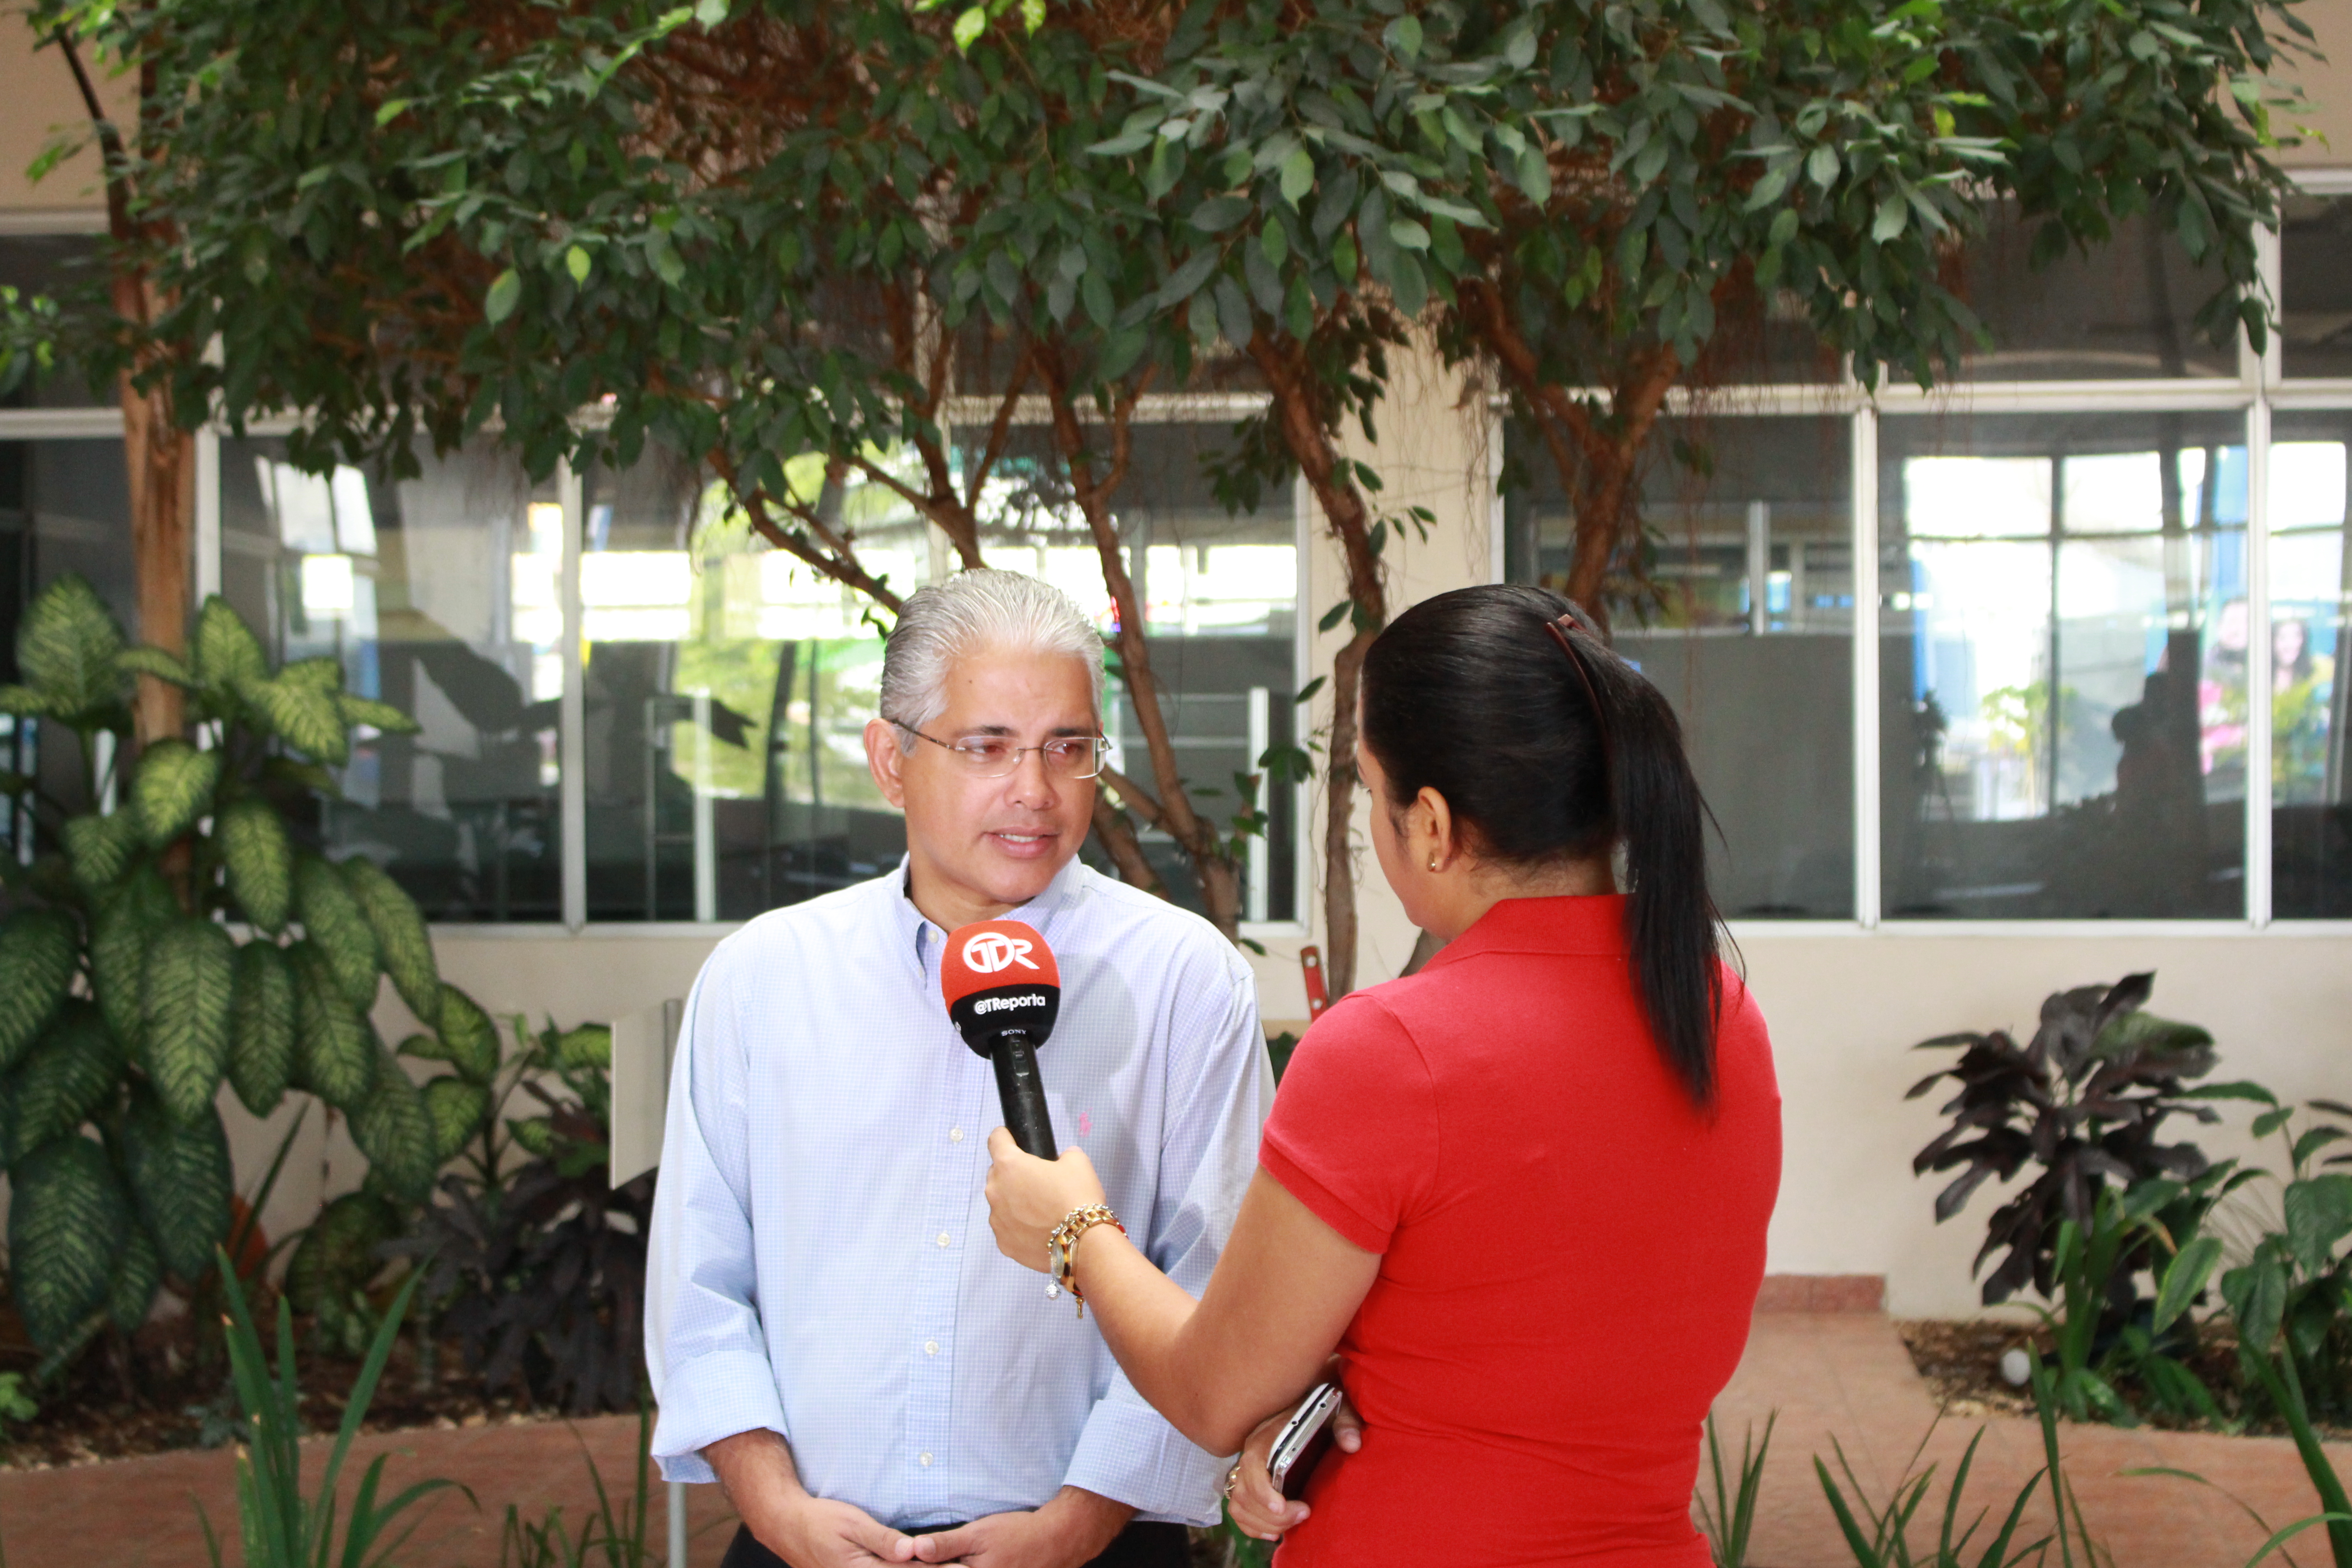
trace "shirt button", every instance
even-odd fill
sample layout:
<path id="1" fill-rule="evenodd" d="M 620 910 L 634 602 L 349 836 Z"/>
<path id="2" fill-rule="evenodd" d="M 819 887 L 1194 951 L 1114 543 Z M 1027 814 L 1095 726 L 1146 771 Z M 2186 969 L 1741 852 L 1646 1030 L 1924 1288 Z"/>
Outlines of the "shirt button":
<path id="1" fill-rule="evenodd" d="M 933 1463 L 933 1455 L 928 1451 L 919 1455 L 919 1461 L 921 1466 L 928 1468 Z"/>
<path id="2" fill-rule="evenodd" d="M 960 1127 L 951 1129 L 949 1135 L 951 1142 L 961 1142 L 965 1135 Z"/>
<path id="3" fill-rule="evenodd" d="M 950 1233 L 943 1231 L 936 1238 L 936 1245 L 941 1248 L 948 1248 L 951 1244 L 951 1238 Z"/>
<path id="4" fill-rule="evenodd" d="M 936 1341 L 928 1341 L 923 1344 L 923 1349 L 926 1355 L 935 1356 L 940 1352 L 940 1346 Z"/>

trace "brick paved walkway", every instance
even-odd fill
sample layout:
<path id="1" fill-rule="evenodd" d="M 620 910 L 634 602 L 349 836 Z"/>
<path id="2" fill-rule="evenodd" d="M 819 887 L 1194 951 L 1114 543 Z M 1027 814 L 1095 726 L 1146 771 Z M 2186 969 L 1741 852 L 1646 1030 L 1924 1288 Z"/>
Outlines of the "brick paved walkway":
<path id="1" fill-rule="evenodd" d="M 1836 1436 L 1875 1494 L 1883 1496 L 1935 1419 L 1935 1406 L 1887 1320 L 1872 1312 L 1759 1313 L 1748 1357 L 1719 1406 L 1719 1426 L 1735 1449 L 1744 1425 L 1780 1411 L 1752 1562 L 1759 1568 L 1846 1568 L 1849 1563 L 1811 1466 Z M 2198 1472 L 2244 1499 L 2277 1524 L 2315 1510 L 2315 1500 L 2286 1441 L 2066 1426 L 2066 1462 L 2095 1534 L 2119 1568 L 2240 1568 L 2263 1534 L 2221 1494 L 2177 1479 L 2124 1477 L 2123 1470 L 2161 1465 Z M 375 1452 L 391 1452 L 387 1489 L 424 1476 L 446 1476 L 474 1489 L 480 1510 L 445 1493 L 399 1558 L 404 1568 L 497 1568 L 501 1524 L 510 1502 L 533 1521 L 559 1504 L 575 1528 L 593 1501 L 583 1445 L 618 1495 L 625 1496 L 632 1474 L 635 1420 L 614 1419 L 415 1432 L 362 1440 L 352 1477 Z M 227 1454 L 190 1452 L 62 1470 L 0 1473 L 0 1536 L 13 1568 L 201 1568 L 206 1560 L 194 1503 L 200 1500 L 229 1539 L 236 1535 L 233 1465 Z M 1948 1470 L 1977 1426 L 1989 1429 L 1969 1489 L 1980 1504 L 2003 1506 L 2041 1462 L 2039 1430 L 2028 1420 L 1946 1420 L 1925 1455 Z M 693 1568 L 713 1568 L 733 1528 L 716 1488 L 692 1488 Z M 2294 1543 L 2304 1568 L 2327 1560 L 2316 1531 Z M 651 1538 L 662 1539 L 659 1480 Z M 2352 1447 L 2337 1461 L 2352 1475 Z"/>

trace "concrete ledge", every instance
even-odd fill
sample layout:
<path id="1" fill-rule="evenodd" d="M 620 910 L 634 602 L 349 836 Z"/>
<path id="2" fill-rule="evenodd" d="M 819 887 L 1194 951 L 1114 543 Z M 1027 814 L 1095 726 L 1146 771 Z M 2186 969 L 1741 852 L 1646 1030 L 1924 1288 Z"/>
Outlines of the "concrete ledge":
<path id="1" fill-rule="evenodd" d="M 1886 1285 L 1885 1275 L 1768 1275 L 1764 1280 L 1755 1307 L 1758 1312 L 1878 1313 L 1885 1310 Z"/>

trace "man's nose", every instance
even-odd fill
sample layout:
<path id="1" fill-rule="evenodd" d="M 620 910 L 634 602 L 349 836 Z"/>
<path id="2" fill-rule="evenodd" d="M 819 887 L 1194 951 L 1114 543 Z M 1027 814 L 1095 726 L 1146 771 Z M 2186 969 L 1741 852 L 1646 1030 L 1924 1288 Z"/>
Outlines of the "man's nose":
<path id="1" fill-rule="evenodd" d="M 1014 802 L 1043 806 L 1054 804 L 1058 798 L 1056 783 L 1046 765 L 1044 747 L 1026 748 L 1020 753 L 1015 769 L 1008 779 L 1008 797 Z"/>

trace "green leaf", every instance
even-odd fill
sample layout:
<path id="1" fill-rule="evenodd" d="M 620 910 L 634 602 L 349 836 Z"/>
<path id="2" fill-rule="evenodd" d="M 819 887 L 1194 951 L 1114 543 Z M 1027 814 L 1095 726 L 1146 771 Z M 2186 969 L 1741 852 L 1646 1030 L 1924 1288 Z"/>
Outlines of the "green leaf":
<path id="1" fill-rule="evenodd" d="M 2283 1263 L 2267 1248 L 2263 1249 L 2247 1264 L 2230 1271 L 2223 1279 L 2223 1291 L 2238 1324 L 2242 1344 L 2259 1352 L 2268 1353 L 2276 1341 L 2284 1310 L 2288 1281 Z"/>
<path id="2" fill-rule="evenodd" d="M 217 829 L 229 890 L 247 921 L 263 931 L 275 933 L 283 929 L 291 913 L 295 851 L 280 816 L 266 800 L 249 795 L 226 808 L 219 816 Z"/>
<path id="3" fill-rule="evenodd" d="M 130 791 L 129 808 L 148 847 L 160 848 L 180 837 L 209 810 L 221 763 L 217 752 L 200 751 L 181 739 L 168 739 L 151 743 L 142 754 Z"/>
<path id="4" fill-rule="evenodd" d="M 427 1082 L 422 1090 L 425 1110 L 433 1126 L 434 1151 L 436 1165 L 456 1156 L 482 1126 L 491 1108 L 488 1088 L 455 1076 L 441 1076 Z"/>
<path id="5" fill-rule="evenodd" d="M 376 1247 L 400 1235 L 400 1216 L 391 1204 L 373 1192 L 349 1193 L 329 1204 L 303 1234 L 289 1263 L 285 1283 L 286 1297 L 299 1310 L 311 1313 L 347 1303 L 352 1292 L 362 1289 L 384 1267 Z"/>
<path id="6" fill-rule="evenodd" d="M 132 1197 L 155 1240 L 166 1272 L 184 1281 L 200 1280 L 212 1264 L 214 1250 L 226 1238 L 231 1222 L 232 1171 L 226 1137 L 216 1111 L 209 1104 L 196 1119 L 179 1118 L 155 1100 L 142 1096 L 123 1122 L 121 1142 L 124 1166 Z"/>
<path id="7" fill-rule="evenodd" d="M 1878 205 L 1871 231 L 1873 243 L 1885 244 L 1898 237 L 1907 224 L 1909 209 L 1907 202 L 1899 192 L 1886 195 Z"/>
<path id="8" fill-rule="evenodd" d="M 1407 59 L 1419 57 L 1423 40 L 1422 25 L 1418 17 L 1407 13 L 1390 22 L 1383 32 L 1383 43 L 1396 54 Z"/>
<path id="9" fill-rule="evenodd" d="M 1520 191 L 1529 202 L 1539 208 L 1548 205 L 1554 189 L 1548 158 L 1542 146 L 1529 144 L 1514 162 L 1514 180 Z"/>
<path id="10" fill-rule="evenodd" d="M 425 918 L 408 894 L 380 866 L 357 855 L 341 865 L 341 874 L 374 937 L 375 950 L 403 1000 L 427 1028 L 438 1027 L 443 992 Z"/>
<path id="11" fill-rule="evenodd" d="M 1319 632 L 1328 633 L 1336 628 L 1348 615 L 1354 602 L 1350 599 L 1341 601 L 1335 605 L 1318 619 L 1318 627 Z"/>
<path id="12" fill-rule="evenodd" d="M 13 1066 L 49 1025 L 66 997 L 77 968 L 78 931 L 72 917 L 58 910 L 24 910 L 0 921 L 0 1071 Z"/>
<path id="13" fill-rule="evenodd" d="M 246 943 L 237 952 L 232 1006 L 227 1075 L 241 1101 L 257 1116 L 266 1116 L 277 1107 L 293 1079 L 297 1056 L 297 1011 L 294 973 L 282 951 L 272 942 L 257 941 Z"/>
<path id="14" fill-rule="evenodd" d="M 306 853 L 297 856 L 295 873 L 296 910 L 307 935 L 329 963 L 350 1005 L 363 1011 L 373 1006 L 378 989 L 378 951 L 375 934 L 362 906 L 334 866 L 319 857 Z"/>
<path id="15" fill-rule="evenodd" d="M 387 125 L 408 109 L 414 100 L 408 99 L 395 98 L 387 100 L 379 107 L 374 117 L 374 125 L 380 129 Z"/>
<path id="16" fill-rule="evenodd" d="M 89 582 L 78 574 L 67 573 L 43 590 L 26 609 L 17 635 L 17 662 L 25 683 L 52 703 L 51 711 L 63 715 L 87 714 L 121 701 L 128 679 L 116 662 L 125 645 L 119 625 Z"/>
<path id="17" fill-rule="evenodd" d="M 521 291 L 521 278 L 515 268 L 508 268 L 493 281 L 485 297 L 484 309 L 486 322 L 494 327 L 499 324 L 512 313 L 520 301 Z"/>
<path id="18" fill-rule="evenodd" d="M 236 963 L 236 946 L 220 924 L 187 917 L 169 923 L 154 935 L 146 953 L 141 1062 L 163 1103 L 183 1123 L 193 1123 L 209 1114 L 226 1067 Z"/>
<path id="19" fill-rule="evenodd" d="M 1403 218 L 1392 218 L 1387 227 L 1391 242 L 1401 249 L 1425 251 L 1430 247 L 1431 238 L 1428 229 L 1418 222 Z"/>
<path id="20" fill-rule="evenodd" d="M 70 818 L 62 826 L 61 836 L 76 883 L 89 892 L 97 893 L 110 887 L 122 875 L 140 846 L 141 837 L 137 822 L 130 813 L 119 812 L 105 816 L 89 815 Z"/>
<path id="21" fill-rule="evenodd" d="M 267 657 L 261 644 L 238 614 L 218 595 L 209 596 L 199 613 L 193 637 L 194 668 L 197 679 L 205 689 L 224 696 L 235 695 L 247 686 L 268 679 L 269 673 Z"/>
<path id="22" fill-rule="evenodd" d="M 584 284 L 591 273 L 593 262 L 589 254 L 582 246 L 572 245 L 567 248 L 564 258 L 567 272 L 575 285 Z"/>
<path id="23" fill-rule="evenodd" d="M 1315 183 L 1315 167 L 1312 153 L 1302 143 L 1286 158 L 1281 166 L 1279 178 L 1281 197 L 1294 208 L 1312 192 Z"/>
<path id="24" fill-rule="evenodd" d="M 295 667 L 289 667 L 276 679 L 246 684 L 240 693 L 280 739 L 295 749 L 321 763 L 339 767 L 348 760 L 348 729 L 338 701 L 340 693 L 297 676 Z"/>
<path id="25" fill-rule="evenodd" d="M 60 700 L 25 686 L 13 683 L 0 686 L 0 711 L 22 717 L 66 716 L 69 713 Z"/>
<path id="26" fill-rule="evenodd" d="M 373 1087 L 350 1117 L 352 1138 L 385 1186 L 396 1196 L 412 1203 L 422 1203 L 429 1196 L 437 1164 L 435 1127 L 415 1082 L 387 1051 L 376 1064 Z"/>
<path id="27" fill-rule="evenodd" d="M 953 42 L 960 52 L 967 52 L 984 32 L 987 25 L 987 13 L 983 6 L 974 5 L 961 12 L 956 18 L 952 26 Z"/>
<path id="28" fill-rule="evenodd" d="M 334 704 L 348 726 L 367 725 L 385 734 L 413 734 L 420 731 L 421 726 L 414 718 L 394 705 L 346 692 L 337 694 Z"/>
<path id="29" fill-rule="evenodd" d="M 1808 175 L 1816 184 L 1826 190 L 1836 179 L 1840 167 L 1840 158 L 1835 147 L 1827 143 L 1817 145 L 1808 158 L 1806 166 Z"/>
<path id="30" fill-rule="evenodd" d="M 1242 196 L 1221 195 L 1209 198 L 1197 205 L 1187 220 L 1192 226 L 1205 234 L 1219 234 L 1239 223 L 1251 210 L 1251 203 Z"/>
<path id="31" fill-rule="evenodd" d="M 556 1148 L 556 1136 L 551 1121 L 545 1117 L 524 1119 L 509 1119 L 507 1124 L 513 1141 L 535 1157 L 543 1159 L 552 1157 Z"/>
<path id="32" fill-rule="evenodd" d="M 2213 1237 L 2198 1237 L 2189 1242 L 2167 1266 L 2159 1284 L 2151 1331 L 2161 1334 L 2195 1301 L 2221 1256 L 2221 1243 Z"/>
<path id="33" fill-rule="evenodd" d="M 612 1037 L 609 1026 L 600 1024 L 580 1026 L 557 1037 L 551 1054 L 556 1066 L 564 1069 L 610 1068 L 612 1054 Z"/>
<path id="34" fill-rule="evenodd" d="M 47 1351 L 64 1342 L 87 1318 L 106 1305 L 117 1248 L 132 1218 L 131 1206 L 102 1150 L 89 1139 L 75 1137 L 56 1141 L 21 1159 L 10 1173 L 12 1194 L 8 1226 L 13 1301 L 35 1346 Z"/>
<path id="35" fill-rule="evenodd" d="M 424 1043 L 413 1040 L 404 1047 L 411 1055 L 449 1061 L 461 1075 L 472 1081 L 485 1083 L 498 1071 L 500 1053 L 497 1029 L 488 1014 L 463 991 L 444 982 L 437 1037 Z"/>
<path id="36" fill-rule="evenodd" d="M 372 1089 L 379 1053 L 368 1027 L 348 999 L 327 958 L 313 941 L 295 942 L 286 952 L 295 977 L 297 1077 L 301 1084 L 336 1108 L 351 1114 Z"/>
<path id="37" fill-rule="evenodd" d="M 2290 1184 L 2284 1195 L 2283 1209 L 2288 1246 L 2305 1276 L 2323 1276 L 2334 1266 L 2336 1247 L 2352 1227 L 2352 1175 L 2329 1173 Z"/>
<path id="38" fill-rule="evenodd" d="M 194 687 L 197 683 L 193 673 L 184 662 L 176 657 L 159 648 L 139 647 L 127 649 L 116 657 L 116 666 L 128 674 L 147 674 L 184 689 Z"/>
<path id="39" fill-rule="evenodd" d="M 141 1037 L 143 1016 L 146 948 L 153 934 L 181 916 L 168 886 L 152 862 L 142 865 L 102 905 L 93 923 L 90 949 L 92 980 L 97 1000 L 115 1037 L 135 1052 Z"/>
<path id="40" fill-rule="evenodd" d="M 107 1104 L 118 1084 L 124 1064 L 123 1056 L 93 1004 L 73 998 L 27 1056 L 16 1076 L 16 1148 L 26 1153 L 74 1131 Z"/>
<path id="41" fill-rule="evenodd" d="M 117 1329 L 128 1335 L 144 1324 L 163 1283 L 163 1267 L 158 1247 L 143 1224 L 130 1223 L 109 1285 L 107 1311 Z"/>

